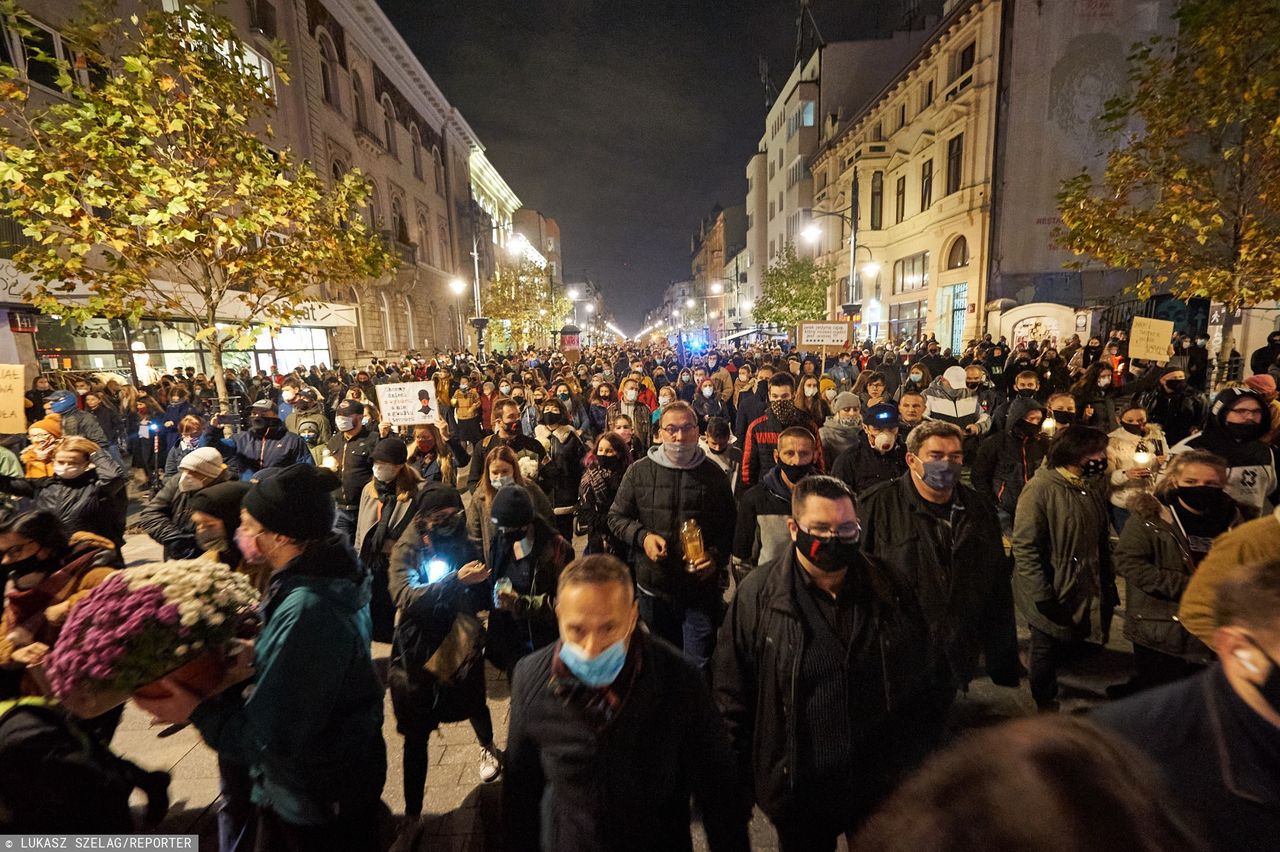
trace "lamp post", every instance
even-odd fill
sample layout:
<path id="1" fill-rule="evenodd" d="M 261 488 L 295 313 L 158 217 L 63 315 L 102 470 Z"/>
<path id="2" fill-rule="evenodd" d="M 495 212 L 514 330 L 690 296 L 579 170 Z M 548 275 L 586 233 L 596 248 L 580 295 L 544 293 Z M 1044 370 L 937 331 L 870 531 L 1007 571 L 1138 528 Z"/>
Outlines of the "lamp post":
<path id="1" fill-rule="evenodd" d="M 852 316 L 859 309 L 859 303 L 855 302 L 860 290 L 860 281 L 856 258 L 858 249 L 867 251 L 868 260 L 863 266 L 861 271 L 873 279 L 879 274 L 881 268 L 868 246 L 856 242 L 856 222 L 849 214 L 855 209 L 851 207 L 841 211 L 810 211 L 813 217 L 835 217 L 850 225 L 851 230 L 850 247 L 849 282 L 846 302 L 841 305 L 841 310 L 847 316 Z M 806 241 L 815 245 L 822 238 L 823 230 L 816 222 L 811 222 L 801 233 Z"/>

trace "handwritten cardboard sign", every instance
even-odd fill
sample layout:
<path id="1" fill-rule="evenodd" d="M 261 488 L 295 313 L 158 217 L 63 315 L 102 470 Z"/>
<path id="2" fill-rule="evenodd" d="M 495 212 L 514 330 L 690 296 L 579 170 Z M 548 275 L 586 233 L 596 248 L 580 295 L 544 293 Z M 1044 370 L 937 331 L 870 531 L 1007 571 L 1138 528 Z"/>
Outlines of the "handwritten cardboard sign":
<path id="1" fill-rule="evenodd" d="M 26 421 L 24 407 L 25 376 L 23 364 L 16 365 L 0 365 L 0 434 L 17 434 L 26 432 Z"/>
<path id="2" fill-rule="evenodd" d="M 382 418 L 397 426 L 409 426 L 417 424 L 435 423 L 439 417 L 439 409 L 436 398 L 436 390 L 433 382 L 385 383 L 376 387 L 379 408 Z"/>
<path id="3" fill-rule="evenodd" d="M 1168 350 L 1175 324 L 1171 321 L 1134 316 L 1129 336 L 1129 357 L 1158 362 L 1168 361 L 1169 356 Z"/>

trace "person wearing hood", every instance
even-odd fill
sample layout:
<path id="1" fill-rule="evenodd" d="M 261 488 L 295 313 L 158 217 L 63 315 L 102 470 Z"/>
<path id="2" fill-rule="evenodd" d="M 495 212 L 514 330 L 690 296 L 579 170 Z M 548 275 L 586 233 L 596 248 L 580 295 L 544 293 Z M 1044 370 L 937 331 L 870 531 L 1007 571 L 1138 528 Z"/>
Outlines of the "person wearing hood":
<path id="1" fill-rule="evenodd" d="M 334 531 L 335 509 L 333 493 L 341 485 L 335 473 L 309 465 L 293 465 L 256 483 L 244 496 L 235 543 L 245 560 L 269 564 L 272 574 L 260 610 L 263 629 L 254 644 L 252 691 L 234 688 L 205 699 L 169 677 L 158 682 L 168 693 L 160 698 L 133 698 L 141 709 L 172 725 L 190 720 L 220 757 L 249 768 L 253 782 L 252 801 L 257 807 L 257 849 L 308 849 L 317 852 L 373 852 L 380 849 L 377 821 L 387 764 L 382 733 L 383 691 L 370 655 L 369 576 L 344 538 Z"/>
<path id="2" fill-rule="evenodd" d="M 1035 399 L 1019 397 L 1010 403 L 1006 429 L 989 435 L 981 442 L 972 465 L 971 484 L 976 491 L 991 500 L 996 506 L 1004 535 L 1009 536 L 1012 531 L 1018 500 L 1025 486 L 1039 469 L 1047 451 L 1048 437 L 1041 428 L 1048 409 Z"/>
<path id="3" fill-rule="evenodd" d="M 851 445 L 836 458 L 832 466 L 831 475 L 845 483 L 855 495 L 863 492 L 873 485 L 899 477 L 907 472 L 904 437 L 910 430 L 903 427 L 897 407 L 888 402 L 867 409 L 858 435 Z"/>
<path id="4" fill-rule="evenodd" d="M 528 490 L 517 484 L 498 489 L 488 507 L 494 531 L 485 561 L 494 581 L 486 647 L 487 658 L 510 677 L 516 663 L 524 656 L 555 641 L 558 636 L 554 611 L 556 585 L 561 571 L 574 557 L 573 547 L 555 528 L 535 512 L 533 500 Z"/>
<path id="5" fill-rule="evenodd" d="M 214 447 L 201 447 L 187 453 L 179 464 L 177 475 L 166 480 L 160 490 L 145 505 L 139 515 L 137 524 L 144 532 L 163 547 L 165 560 L 196 558 L 202 551 L 195 538 L 195 529 L 190 516 L 190 497 L 201 489 L 227 480 L 228 474 L 220 453 Z"/>
<path id="6" fill-rule="evenodd" d="M 1263 442 L 1274 447 L 1280 442 L 1280 402 L 1277 398 L 1277 385 L 1273 377 L 1269 375 L 1256 375 L 1248 378 L 1243 382 L 1246 387 L 1258 393 L 1267 406 L 1267 413 L 1263 420 L 1269 425 L 1267 433 L 1262 438 Z"/>
<path id="7" fill-rule="evenodd" d="M 970 461 L 976 451 L 978 438 L 988 433 L 992 423 L 991 416 L 984 410 L 978 390 L 968 388 L 966 370 L 958 365 L 949 368 L 925 390 L 926 410 L 925 420 L 950 423 L 961 429 L 965 436 L 965 458 Z"/>
<path id="8" fill-rule="evenodd" d="M 21 453 L 22 472 L 11 474 L 17 476 L 24 475 L 28 478 L 34 479 L 52 476 L 54 472 L 54 457 L 63 437 L 60 414 L 48 414 L 30 424 L 27 431 L 28 445 Z"/>
<path id="9" fill-rule="evenodd" d="M 739 484 L 743 456 L 742 450 L 736 443 L 727 421 L 720 418 L 710 418 L 703 434 L 700 439 L 700 445 L 709 458 L 725 472 L 732 491 L 736 497 Z"/>
<path id="10" fill-rule="evenodd" d="M 313 459 L 308 446 L 298 435 L 288 432 L 278 416 L 275 404 L 267 399 L 260 399 L 252 405 L 248 419 L 248 428 L 224 438 L 216 414 L 205 432 L 203 444 L 219 448 L 232 476 L 249 481 L 261 470 L 272 467 L 284 467 L 297 464 L 312 465 Z"/>
<path id="11" fill-rule="evenodd" d="M 1107 642 L 1112 614 L 1119 599 L 1115 586 L 1105 496 L 1107 434 L 1091 427 L 1075 424 L 1059 430 L 1050 442 L 1045 464 L 1028 483 L 1020 497 L 1011 539 L 1015 570 L 1013 583 L 1017 610 L 1030 626 L 1029 677 L 1033 699 L 1041 709 L 1057 708 L 1058 668 L 1089 650 L 1099 651 Z"/>
<path id="12" fill-rule="evenodd" d="M 484 633 L 476 614 L 489 608 L 489 572 L 476 545 L 467 538 L 462 497 L 455 487 L 433 482 L 424 487 L 417 505 L 417 512 L 395 543 L 388 569 L 392 599 L 400 616 L 395 634 L 387 678 L 398 732 L 403 736 L 403 770 L 406 817 L 415 818 L 421 814 L 428 771 L 430 735 L 443 723 L 469 720 L 480 745 L 479 776 L 486 783 L 496 780 L 501 772 L 501 754 L 494 743 L 494 725 L 487 705 L 483 652 Z"/>
<path id="13" fill-rule="evenodd" d="M 306 440 L 304 427 L 310 424 L 315 428 L 310 430 L 316 436 L 314 441 L 307 441 L 309 447 L 312 451 L 313 458 L 316 458 L 316 450 L 322 448 L 332 436 L 332 428 L 328 417 L 320 404 L 319 396 L 315 389 L 309 386 L 303 386 L 297 389 L 291 402 L 291 410 L 287 416 L 282 418 L 288 431 L 298 434 Z"/>
<path id="14" fill-rule="evenodd" d="M 1089 338 L 1087 344 L 1076 351 L 1071 357 L 1068 363 L 1068 368 L 1071 374 L 1075 378 L 1082 376 L 1101 356 L 1103 350 L 1101 339 L 1095 335 Z"/>
<path id="15" fill-rule="evenodd" d="M 1208 647 L 1186 630 L 1177 618 L 1179 603 L 1193 573 L 1207 555 L 1215 539 L 1240 522 L 1240 512 L 1223 490 L 1228 473 L 1222 458 L 1199 450 L 1175 455 L 1154 493 L 1140 492 L 1129 503 L 1131 513 L 1115 549 L 1116 572 L 1126 580 L 1126 612 L 1124 634 L 1134 645 L 1134 676 L 1129 682 L 1107 692 L 1113 698 L 1178 680 L 1203 668 L 1212 659 Z"/>
<path id="16" fill-rule="evenodd" d="M 813 461 L 816 456 L 816 440 L 808 430 L 802 427 L 789 427 L 780 434 L 775 452 L 777 465 L 764 476 L 759 484 L 747 490 L 738 501 L 731 565 L 735 581 L 740 582 L 759 565 L 771 562 L 783 556 L 792 545 L 787 523 L 791 513 L 791 495 L 800 480 L 814 472 Z"/>
<path id="17" fill-rule="evenodd" d="M 1250 370 L 1252 374 L 1266 374 L 1280 356 L 1280 331 L 1273 331 L 1267 335 L 1267 343 L 1252 352 L 1250 358 Z"/>
<path id="18" fill-rule="evenodd" d="M 1203 427 L 1205 404 L 1202 394 L 1189 388 L 1185 371 L 1174 368 L 1161 373 L 1155 386 L 1133 396 L 1133 404 L 1141 406 L 1146 410 L 1151 421 L 1160 424 L 1170 444 L 1177 444 Z"/>
<path id="19" fill-rule="evenodd" d="M 774 455 L 778 436 L 783 430 L 791 426 L 803 426 L 816 436 L 820 431 L 820 422 L 807 412 L 797 407 L 794 401 L 796 380 L 788 373 L 778 373 L 771 378 L 768 385 L 768 410 L 748 426 L 743 446 L 744 461 L 742 472 L 742 483 L 744 490 L 758 483 L 762 478 L 776 463 Z M 819 472 L 825 469 L 823 450 L 819 442 L 816 463 Z M 810 377 L 811 386 L 816 387 L 816 379 Z"/>
<path id="20" fill-rule="evenodd" d="M 696 413 L 690 405 L 677 401 L 664 409 L 658 425 L 662 441 L 626 471 L 609 515 L 609 528 L 616 538 L 632 549 L 641 617 L 654 633 L 681 648 L 705 672 L 714 648 L 716 626 L 719 622 L 732 547 L 735 516 L 733 496 L 722 470 L 700 448 Z"/>
<path id="21" fill-rule="evenodd" d="M 415 468 L 407 464 L 407 447 L 400 438 L 392 436 L 378 441 L 371 454 L 372 476 L 360 493 L 353 547 L 372 577 L 370 612 L 374 642 L 391 643 L 394 630 L 395 610 L 388 584 L 389 557 L 396 543 L 417 513 L 417 503 L 424 483 Z"/>
<path id="22" fill-rule="evenodd" d="M 61 425 L 64 436 L 82 436 L 102 448 L 108 447 L 108 439 L 96 417 L 79 409 L 77 395 L 71 390 L 58 390 L 49 394 L 44 404 L 48 412 L 61 415 Z"/>
<path id="23" fill-rule="evenodd" d="M 1170 448 L 1169 453 L 1175 454 L 1192 450 L 1205 450 L 1226 459 L 1229 473 L 1225 487 L 1226 492 L 1251 518 L 1262 514 L 1268 505 L 1275 506 L 1280 495 L 1280 459 L 1276 449 L 1262 442 L 1269 428 L 1266 402 L 1258 393 L 1248 388 L 1228 387 L 1219 392 L 1211 403 L 1203 432 L 1189 437 Z"/>
<path id="24" fill-rule="evenodd" d="M 124 497 L 128 476 L 107 452 L 83 437 L 66 437 L 59 443 L 53 457 L 53 475 L 35 479 L 0 476 L 0 491 L 30 500 L 32 508 L 46 509 L 56 514 L 68 530 L 91 532 L 113 542 L 117 548 L 123 546 L 127 503 Z"/>
<path id="25" fill-rule="evenodd" d="M 832 405 L 833 414 L 826 418 L 819 435 L 826 457 L 834 460 L 862 438 L 863 421 L 862 416 L 862 402 L 857 395 L 849 391 L 845 391 L 836 396 Z"/>

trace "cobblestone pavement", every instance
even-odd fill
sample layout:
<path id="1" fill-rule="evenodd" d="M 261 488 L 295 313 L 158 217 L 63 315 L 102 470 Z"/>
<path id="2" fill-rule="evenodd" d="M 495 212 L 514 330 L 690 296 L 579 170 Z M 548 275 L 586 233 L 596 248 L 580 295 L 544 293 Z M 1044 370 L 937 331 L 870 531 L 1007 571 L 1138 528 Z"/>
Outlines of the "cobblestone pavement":
<path id="1" fill-rule="evenodd" d="M 383 828 L 385 847 L 397 852 L 448 852 L 499 849 L 501 781 L 483 785 L 478 778 L 478 745 L 468 722 L 445 725 L 431 738 L 431 760 L 422 819 L 414 822 L 403 819 L 402 738 L 396 733 L 389 695 L 385 698 L 384 735 L 387 746 L 388 771 L 382 799 L 389 809 Z M 147 768 L 168 770 L 174 775 L 170 790 L 172 808 L 159 833 L 200 834 L 202 852 L 217 850 L 215 818 L 219 789 L 216 757 L 190 726 L 164 738 L 142 713 L 129 704 L 112 745 L 116 751 Z M 1112 629 L 1113 641 L 1107 651 L 1090 661 L 1090 668 L 1074 676 L 1063 676 L 1062 712 L 1080 712 L 1103 700 L 1103 687 L 1127 677 L 1129 650 L 1117 623 Z M 974 683 L 969 692 L 956 703 L 954 722 L 957 729 L 990 724 L 1004 718 L 1032 713 L 1035 708 L 1025 684 L 1020 689 L 997 688 L 984 679 Z M 488 668 L 489 700 L 499 747 L 505 746 L 510 699 L 505 679 L 492 667 Z M 124 551 L 129 563 L 160 559 L 160 548 L 143 535 L 130 535 Z M 757 811 L 751 827 L 753 849 L 776 850 L 776 838 L 767 820 Z M 390 646 L 374 644 L 375 661 L 384 669 Z M 707 849 L 700 830 L 695 830 L 695 849 Z"/>

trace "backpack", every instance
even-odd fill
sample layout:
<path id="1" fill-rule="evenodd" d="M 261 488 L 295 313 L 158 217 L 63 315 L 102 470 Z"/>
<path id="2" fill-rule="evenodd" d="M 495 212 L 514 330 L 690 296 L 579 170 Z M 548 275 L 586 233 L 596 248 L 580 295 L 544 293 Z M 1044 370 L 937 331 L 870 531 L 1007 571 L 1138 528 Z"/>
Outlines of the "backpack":
<path id="1" fill-rule="evenodd" d="M 168 786 L 170 778 L 168 772 L 148 772 L 111 752 L 108 747 L 85 734 L 65 711 L 39 697 L 0 701 L 0 833 L 118 834 L 135 832 L 128 799 L 135 786 L 147 793 L 146 825 L 158 825 L 168 810 Z"/>

